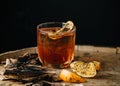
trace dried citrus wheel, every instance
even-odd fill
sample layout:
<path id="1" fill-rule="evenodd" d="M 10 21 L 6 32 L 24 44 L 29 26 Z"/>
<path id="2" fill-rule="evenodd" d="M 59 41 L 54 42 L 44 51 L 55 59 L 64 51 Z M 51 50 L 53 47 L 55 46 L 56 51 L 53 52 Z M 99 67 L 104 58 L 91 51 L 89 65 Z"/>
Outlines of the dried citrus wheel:
<path id="1" fill-rule="evenodd" d="M 78 75 L 68 70 L 64 69 L 60 72 L 59 78 L 60 76 L 60 79 L 66 82 L 86 82 L 86 79 L 81 77 Z"/>
<path id="2" fill-rule="evenodd" d="M 50 32 L 48 33 L 48 37 L 54 40 L 61 37 L 60 35 L 64 33 L 64 32 L 68 32 L 72 30 L 74 26 L 74 23 L 71 21 L 67 21 L 62 28 L 61 28 L 55 32 Z"/>
<path id="3" fill-rule="evenodd" d="M 97 61 L 93 61 L 94 65 L 95 65 L 95 69 L 98 70 L 102 69 L 101 68 L 101 63 Z"/>
<path id="4" fill-rule="evenodd" d="M 96 74 L 96 69 L 94 63 L 92 62 L 87 63 L 79 61 L 77 61 L 70 64 L 71 69 L 79 75 L 83 77 L 94 77 Z"/>

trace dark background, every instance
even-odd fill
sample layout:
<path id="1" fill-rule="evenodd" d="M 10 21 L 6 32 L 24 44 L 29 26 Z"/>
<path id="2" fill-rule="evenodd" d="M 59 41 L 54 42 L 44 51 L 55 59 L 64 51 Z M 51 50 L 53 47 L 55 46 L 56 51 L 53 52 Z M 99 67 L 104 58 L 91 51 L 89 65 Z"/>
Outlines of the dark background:
<path id="1" fill-rule="evenodd" d="M 118 1 L 114 0 L 7 0 L 9 1 L 4 1 L 2 4 L 1 11 L 0 13 L 2 14 L 0 19 L 1 23 L 0 32 L 0 53 L 8 51 L 13 50 L 19 49 L 27 47 L 36 46 L 36 27 L 39 23 L 55 21 L 59 22 L 63 21 L 65 22 L 68 20 L 72 20 L 75 24 L 77 28 L 77 33 L 76 44 L 83 45 L 87 45 L 104 46 L 115 47 L 120 46 L 120 33 L 119 31 L 120 27 L 118 21 L 119 23 L 120 18 L 119 9 L 119 5 Z"/>

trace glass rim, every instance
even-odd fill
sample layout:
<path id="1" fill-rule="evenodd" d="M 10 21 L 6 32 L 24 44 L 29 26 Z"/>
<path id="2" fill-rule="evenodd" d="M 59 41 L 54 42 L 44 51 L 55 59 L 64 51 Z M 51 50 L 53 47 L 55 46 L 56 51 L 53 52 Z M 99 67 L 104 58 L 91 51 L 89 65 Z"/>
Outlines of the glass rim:
<path id="1" fill-rule="evenodd" d="M 37 25 L 37 31 L 39 31 L 44 33 L 46 32 L 39 29 L 42 28 L 49 28 L 49 26 L 42 27 L 42 25 L 52 25 L 57 24 L 61 24 L 61 27 L 66 23 L 64 22 L 43 22 L 45 23 L 41 23 Z M 72 32 L 76 31 L 76 26 L 74 24 L 73 30 L 69 31 Z M 57 26 L 50 26 L 53 27 L 57 27 Z M 60 27 L 59 25 L 58 28 L 59 27 Z"/>

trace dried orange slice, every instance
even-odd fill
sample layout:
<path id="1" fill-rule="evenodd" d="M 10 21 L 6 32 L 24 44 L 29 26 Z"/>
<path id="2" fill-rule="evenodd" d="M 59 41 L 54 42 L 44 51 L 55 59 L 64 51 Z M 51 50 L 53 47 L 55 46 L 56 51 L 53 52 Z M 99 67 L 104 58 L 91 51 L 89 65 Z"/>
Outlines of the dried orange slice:
<path id="1" fill-rule="evenodd" d="M 95 65 L 95 69 L 98 70 L 102 69 L 101 68 L 101 63 L 97 61 L 93 61 L 94 65 Z"/>
<path id="2" fill-rule="evenodd" d="M 67 21 L 62 28 L 61 27 L 58 31 L 54 32 L 50 32 L 48 33 L 48 37 L 54 40 L 60 37 L 60 35 L 64 33 L 65 32 L 71 31 L 73 29 L 74 25 L 75 24 L 71 21 Z"/>
<path id="3" fill-rule="evenodd" d="M 59 78 L 60 76 L 60 79 L 66 82 L 82 82 L 80 83 L 85 82 L 86 82 L 86 79 L 81 77 L 78 75 L 68 70 L 64 69 L 60 72 Z"/>
<path id="4" fill-rule="evenodd" d="M 77 61 L 70 64 L 71 69 L 79 75 L 83 77 L 94 77 L 96 74 L 96 69 L 94 63 L 92 62 L 87 63 L 79 61 Z"/>

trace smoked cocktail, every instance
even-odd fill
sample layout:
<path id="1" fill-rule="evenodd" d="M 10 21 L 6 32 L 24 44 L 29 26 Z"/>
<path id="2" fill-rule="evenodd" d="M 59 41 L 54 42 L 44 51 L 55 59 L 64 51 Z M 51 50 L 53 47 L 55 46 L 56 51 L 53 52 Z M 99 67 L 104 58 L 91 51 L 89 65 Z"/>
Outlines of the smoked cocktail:
<path id="1" fill-rule="evenodd" d="M 37 27 L 37 42 L 38 52 L 39 58 L 43 65 L 49 67 L 59 68 L 63 68 L 68 67 L 71 62 L 74 58 L 74 53 L 75 41 L 76 33 L 76 29 L 73 23 L 74 22 L 69 21 L 65 23 L 61 22 L 50 22 L 39 24 Z"/>

